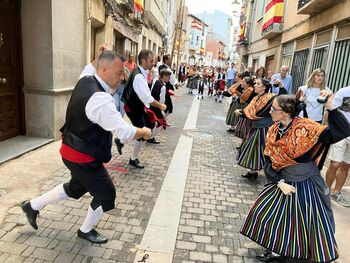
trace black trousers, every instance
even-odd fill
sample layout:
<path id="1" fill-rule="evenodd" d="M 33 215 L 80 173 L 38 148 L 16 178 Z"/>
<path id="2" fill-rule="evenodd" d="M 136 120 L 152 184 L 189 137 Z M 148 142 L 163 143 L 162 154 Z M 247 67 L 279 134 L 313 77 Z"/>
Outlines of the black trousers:
<path id="1" fill-rule="evenodd" d="M 75 199 L 78 199 L 88 192 L 93 198 L 91 205 L 92 209 L 94 210 L 100 206 L 102 206 L 104 212 L 108 211 L 114 208 L 115 206 L 116 191 L 115 186 L 110 176 L 105 168 L 102 163 L 98 162 L 84 163 L 83 164 L 70 162 L 70 161 L 63 159 L 64 163 L 71 173 L 71 180 L 63 185 L 65 191 L 68 196 Z"/>

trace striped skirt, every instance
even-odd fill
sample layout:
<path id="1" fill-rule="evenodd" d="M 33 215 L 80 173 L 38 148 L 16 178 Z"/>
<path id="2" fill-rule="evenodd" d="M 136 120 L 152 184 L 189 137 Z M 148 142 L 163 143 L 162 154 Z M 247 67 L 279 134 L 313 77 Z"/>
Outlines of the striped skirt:
<path id="1" fill-rule="evenodd" d="M 241 139 L 245 139 L 252 128 L 252 121 L 246 118 L 240 117 L 239 118 L 236 124 L 236 127 L 234 135 L 239 138 Z"/>
<path id="2" fill-rule="evenodd" d="M 265 161 L 264 151 L 265 149 L 266 135 L 269 128 L 268 126 L 263 128 L 251 128 L 251 129 L 247 136 L 243 141 L 238 151 L 237 160 L 239 165 L 243 167 L 247 168 L 251 170 L 258 171 L 262 169 L 264 165 Z"/>
<path id="3" fill-rule="evenodd" d="M 230 105 L 230 107 L 227 114 L 226 121 L 226 125 L 228 125 L 235 126 L 239 118 L 235 113 L 235 110 L 238 109 L 242 109 L 246 106 L 245 104 L 241 104 L 238 102 L 232 101 Z"/>
<path id="4" fill-rule="evenodd" d="M 291 184 L 296 188 L 296 192 L 290 196 L 286 196 L 275 184 L 266 185 L 253 205 L 241 230 L 241 233 L 262 246 L 270 250 L 283 256 L 298 259 L 309 259 L 313 262 L 330 262 L 335 260 L 338 256 L 337 246 L 332 226 L 314 182 L 310 178 L 303 181 Z"/>

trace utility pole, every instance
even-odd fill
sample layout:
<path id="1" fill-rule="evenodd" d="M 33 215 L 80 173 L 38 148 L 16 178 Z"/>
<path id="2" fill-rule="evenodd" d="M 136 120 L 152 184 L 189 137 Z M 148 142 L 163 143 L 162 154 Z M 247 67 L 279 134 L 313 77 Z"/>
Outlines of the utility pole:
<path id="1" fill-rule="evenodd" d="M 184 6 L 184 0 L 181 0 L 180 5 L 180 9 L 177 16 L 176 24 L 175 29 L 175 33 L 174 40 L 172 48 L 171 57 L 172 59 L 174 56 L 176 43 L 177 43 L 179 36 L 179 30 L 180 32 L 180 39 L 181 37 L 181 31 L 183 18 Z M 178 52 L 179 54 L 179 50 L 178 48 Z M 180 41 L 179 44 L 180 46 Z"/>
<path id="2" fill-rule="evenodd" d="M 182 43 L 182 27 L 183 25 L 185 4 L 184 0 L 182 0 L 180 8 L 180 17 L 179 34 L 179 42 L 177 55 L 176 68 L 177 69 L 179 68 L 180 52 L 181 47 Z"/>

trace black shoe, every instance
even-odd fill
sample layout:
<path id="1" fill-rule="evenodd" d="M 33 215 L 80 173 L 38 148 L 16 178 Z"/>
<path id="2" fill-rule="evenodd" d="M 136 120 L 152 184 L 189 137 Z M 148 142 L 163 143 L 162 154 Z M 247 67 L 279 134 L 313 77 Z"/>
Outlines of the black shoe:
<path id="1" fill-rule="evenodd" d="M 234 133 L 235 131 L 235 129 L 231 129 L 231 128 L 227 130 L 227 132 Z"/>
<path id="2" fill-rule="evenodd" d="M 121 141 L 117 138 L 116 137 L 114 141 L 117 147 L 118 152 L 121 156 L 122 154 L 122 149 L 124 146 L 123 142 L 122 144 Z"/>
<path id="3" fill-rule="evenodd" d="M 221 99 L 219 102 L 222 103 Z"/>
<path id="4" fill-rule="evenodd" d="M 135 166 L 134 167 L 139 169 L 143 169 L 144 167 L 139 161 L 138 159 L 132 160 L 130 158 L 129 163 L 129 165 Z"/>
<path id="5" fill-rule="evenodd" d="M 158 140 L 157 142 L 155 138 L 152 138 L 146 141 L 149 143 L 156 144 L 160 144 L 160 143 Z"/>
<path id="6" fill-rule="evenodd" d="M 38 229 L 38 227 L 36 221 L 37 217 L 39 213 L 40 212 L 33 209 L 32 208 L 29 201 L 23 201 L 20 205 L 20 206 L 25 214 L 26 214 L 27 219 L 30 225 L 36 230 Z"/>
<path id="7" fill-rule="evenodd" d="M 281 261 L 283 257 L 281 256 L 275 256 L 269 251 L 267 252 L 256 256 L 256 259 L 262 262 L 272 262 Z"/>
<path id="8" fill-rule="evenodd" d="M 248 179 L 257 179 L 258 175 L 258 173 L 256 172 L 249 172 L 245 173 L 242 173 L 241 176 Z"/>
<path id="9" fill-rule="evenodd" d="M 93 243 L 97 243 L 99 244 L 106 243 L 108 242 L 108 238 L 100 234 L 94 229 L 87 233 L 83 233 L 79 228 L 77 232 L 78 237 L 82 238 L 83 239 L 87 240 Z"/>

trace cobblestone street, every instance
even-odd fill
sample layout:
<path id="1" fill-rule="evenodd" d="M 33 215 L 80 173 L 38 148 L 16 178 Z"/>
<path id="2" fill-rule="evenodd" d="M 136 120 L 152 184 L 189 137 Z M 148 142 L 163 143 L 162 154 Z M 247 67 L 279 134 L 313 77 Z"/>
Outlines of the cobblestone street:
<path id="1" fill-rule="evenodd" d="M 65 182 L 69 179 L 68 169 L 64 168 L 60 160 L 41 157 L 41 151 L 48 147 L 57 155 L 60 144 L 56 142 L 0 166 L 0 172 L 5 179 L 16 178 L 12 174 L 18 172 L 25 174 L 31 163 L 35 162 L 40 167 L 52 166 L 50 172 L 36 181 L 35 176 L 20 177 L 15 190 L 24 193 L 22 197 L 11 197 L 8 188 L 0 186 L 0 196 L 9 202 L 0 202 L 0 209 L 4 215 L 0 219 L 0 262 L 136 262 L 142 259 L 136 256 L 148 225 L 180 137 L 188 137 L 193 139 L 186 184 L 184 191 L 181 211 L 172 263 L 212 262 L 219 263 L 239 263 L 257 262 L 254 256 L 264 250 L 238 233 L 249 208 L 266 181 L 265 177 L 261 174 L 256 181 L 248 181 L 240 176 L 242 169 L 236 165 L 235 157 L 236 147 L 241 142 L 226 131 L 225 118 L 229 103 L 216 103 L 212 97 L 205 97 L 200 101 L 196 129 L 183 130 L 192 104 L 198 102 L 194 96 L 188 95 L 184 87 L 177 91 L 178 96 L 174 97 L 174 112 L 170 118 L 171 127 L 156 138 L 162 143 L 158 145 L 147 144 L 143 149 L 139 158 L 146 168 L 142 170 L 131 169 L 127 164 L 134 144 L 130 143 L 124 147 L 122 156 L 118 156 L 114 147 L 114 158 L 106 166 L 114 180 L 117 191 L 116 209 L 110 211 L 96 227 L 109 238 L 109 243 L 101 245 L 93 245 L 76 237 L 76 231 L 84 219 L 91 197 L 87 194 L 80 200 L 76 201 L 72 199 L 45 207 L 41 212 L 38 220 L 39 230 L 35 231 L 29 226 L 18 204 L 24 198 L 31 198 L 55 186 L 61 182 Z M 166 263 L 151 257 L 144 262 L 153 262 Z M 29 162 L 28 166 L 15 166 L 23 160 Z M 342 258 L 337 262 L 349 262 L 349 258 Z M 158 242 L 157 232 L 152 238 Z M 340 246 L 340 253 L 345 249 Z"/>

